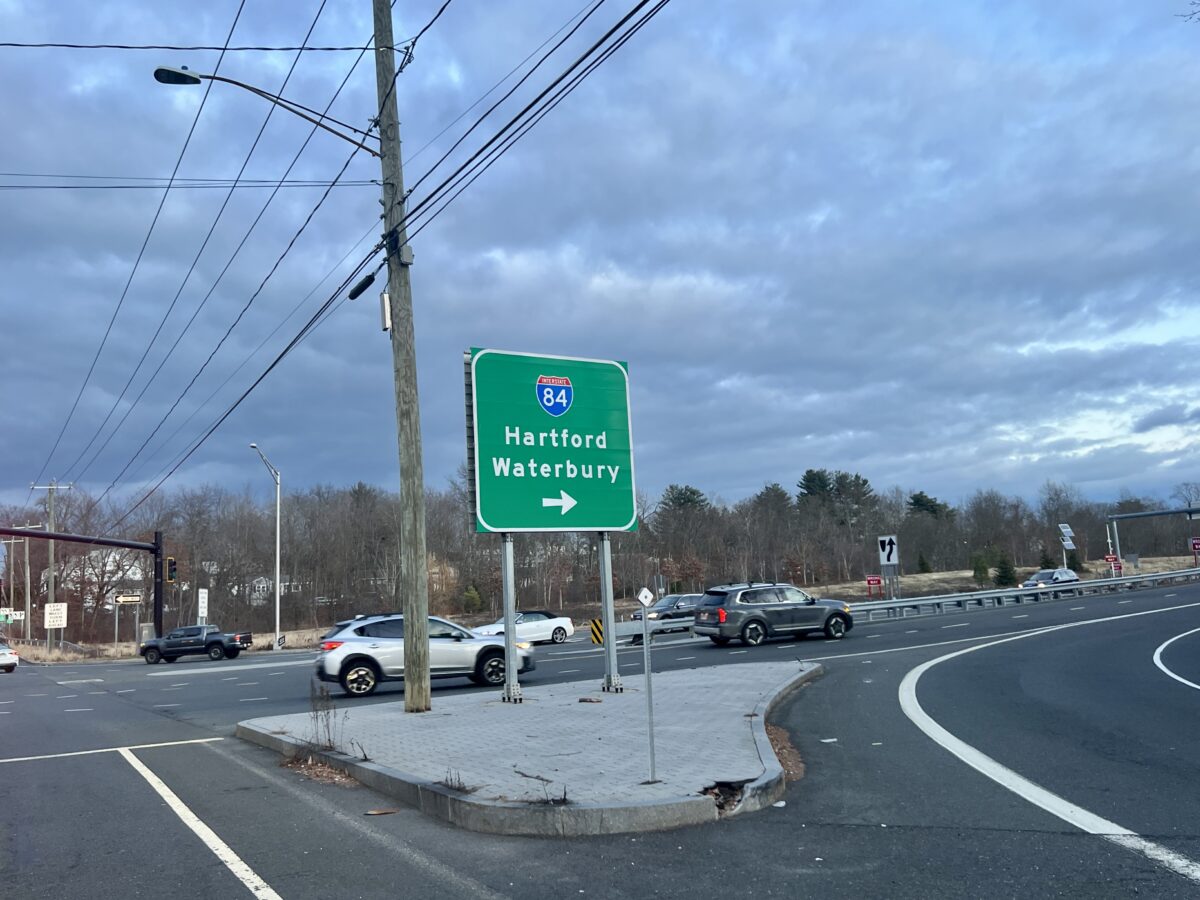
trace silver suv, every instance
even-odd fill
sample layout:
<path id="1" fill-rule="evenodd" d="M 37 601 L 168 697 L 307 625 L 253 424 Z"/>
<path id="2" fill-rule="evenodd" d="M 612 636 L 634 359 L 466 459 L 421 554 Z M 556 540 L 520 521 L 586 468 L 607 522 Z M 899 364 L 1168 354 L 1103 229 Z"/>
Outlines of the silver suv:
<path id="1" fill-rule="evenodd" d="M 854 627 L 849 605 L 839 601 L 814 598 L 791 584 L 744 583 L 708 588 L 697 606 L 693 627 L 694 634 L 708 636 L 713 643 L 722 646 L 737 637 L 745 645 L 756 646 L 773 636 L 800 636 L 809 632 L 822 632 L 830 639 L 839 639 Z"/>
<path id="2" fill-rule="evenodd" d="M 404 680 L 404 620 L 402 614 L 363 616 L 339 623 L 323 637 L 315 667 L 315 676 L 322 681 L 338 683 L 349 697 L 364 697 L 372 694 L 381 682 Z M 504 638 L 480 636 L 444 619 L 429 617 L 429 664 L 431 677 L 467 677 L 481 685 L 502 685 L 505 679 Z M 516 647 L 522 673 L 536 668 L 528 643 L 517 643 Z"/>

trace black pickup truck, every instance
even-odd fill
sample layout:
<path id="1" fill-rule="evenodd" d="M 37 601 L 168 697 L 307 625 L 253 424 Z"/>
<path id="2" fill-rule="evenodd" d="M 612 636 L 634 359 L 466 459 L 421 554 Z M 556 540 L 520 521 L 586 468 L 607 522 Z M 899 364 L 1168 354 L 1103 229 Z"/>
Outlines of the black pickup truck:
<path id="1" fill-rule="evenodd" d="M 236 658 L 242 650 L 252 647 L 253 638 L 251 632 L 223 633 L 217 625 L 197 625 L 175 628 L 164 637 L 144 641 L 139 644 L 139 652 L 148 664 L 156 664 L 161 660 L 171 663 L 183 655 L 205 654 L 214 661 L 226 658 Z"/>

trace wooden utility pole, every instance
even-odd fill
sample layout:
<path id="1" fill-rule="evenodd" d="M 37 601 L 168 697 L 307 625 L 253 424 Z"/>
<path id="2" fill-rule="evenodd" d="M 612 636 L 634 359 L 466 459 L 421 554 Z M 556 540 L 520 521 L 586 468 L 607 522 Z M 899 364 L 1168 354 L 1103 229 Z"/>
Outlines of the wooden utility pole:
<path id="1" fill-rule="evenodd" d="M 396 93 L 398 76 L 394 58 L 392 16 L 388 0 L 372 0 L 381 150 L 382 190 L 394 374 L 400 474 L 400 564 L 399 583 L 404 619 L 405 712 L 425 712 L 431 708 L 428 625 L 428 597 L 423 470 L 411 289 L 409 271 L 412 259 L 404 222 L 405 199 Z"/>

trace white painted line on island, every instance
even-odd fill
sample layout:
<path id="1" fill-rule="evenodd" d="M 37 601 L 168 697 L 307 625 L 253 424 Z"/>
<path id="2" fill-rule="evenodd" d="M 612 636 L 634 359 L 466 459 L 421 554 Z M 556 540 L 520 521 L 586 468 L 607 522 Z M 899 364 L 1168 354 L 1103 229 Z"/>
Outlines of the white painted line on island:
<path id="1" fill-rule="evenodd" d="M 983 649 L 1018 640 L 1031 638 L 1067 629 L 1199 607 L 1200 602 L 1177 606 L 1110 616 L 1042 628 L 955 651 L 918 665 L 906 674 L 899 687 L 899 702 L 906 716 L 932 740 L 974 769 L 1027 801 L 1086 833 L 1092 834 L 1135 852 L 1200 885 L 1200 863 L 1144 838 L 1129 830 L 1078 806 L 1009 769 L 952 734 L 929 716 L 920 705 L 916 692 L 920 677 L 935 665 Z"/>
<path id="2" fill-rule="evenodd" d="M 219 737 L 205 738 L 143 744 L 78 751 L 74 751 L 33 756 L 10 758 L 0 758 L 0 764 L 36 761 L 118 752 L 125 750 L 132 750 L 214 743 L 225 739 Z"/>
<path id="3" fill-rule="evenodd" d="M 239 672 L 260 669 L 278 669 L 286 667 L 311 666 L 317 657 L 314 655 L 308 658 L 286 662 L 270 662 L 214 667 L 209 668 L 197 663 L 194 668 L 190 665 L 186 667 L 188 676 L 219 675 L 231 672 Z M 177 666 L 176 671 L 156 672 L 147 672 L 145 677 L 178 677 Z M 230 680 L 228 677 L 221 680 Z"/>
<path id="4" fill-rule="evenodd" d="M 283 900 L 280 896 L 260 877 L 210 828 L 183 803 L 180 798 L 129 750 L 122 748 L 119 752 L 125 759 L 149 784 L 175 814 L 258 900 Z"/>

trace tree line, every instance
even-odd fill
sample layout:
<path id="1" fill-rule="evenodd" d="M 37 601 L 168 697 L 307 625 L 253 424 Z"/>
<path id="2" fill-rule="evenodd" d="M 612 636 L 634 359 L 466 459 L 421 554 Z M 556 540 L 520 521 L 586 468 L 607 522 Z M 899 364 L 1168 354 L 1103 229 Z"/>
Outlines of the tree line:
<path id="1" fill-rule="evenodd" d="M 1089 501 L 1073 486 L 1047 481 L 1033 502 L 982 488 L 956 506 L 922 491 L 876 490 L 861 473 L 809 468 L 792 488 L 771 482 L 752 496 L 729 505 L 693 486 L 672 484 L 655 500 L 639 494 L 639 529 L 611 535 L 616 596 L 629 596 L 661 574 L 675 591 L 699 591 L 714 583 L 751 580 L 786 581 L 809 587 L 857 581 L 878 572 L 877 536 L 897 534 L 901 573 L 974 569 L 983 582 L 996 569 L 1062 564 L 1059 523 L 1070 523 L 1078 550 L 1068 560 L 1075 569 L 1108 553 L 1107 515 L 1191 506 L 1200 501 L 1200 483 L 1185 482 L 1167 499 L 1123 495 L 1114 502 Z M 164 532 L 168 554 L 177 560 L 178 582 L 167 587 L 167 626 L 195 621 L 199 587 L 209 591 L 209 620 L 233 628 L 271 629 L 274 621 L 274 503 L 243 492 L 207 486 L 155 494 L 114 534 L 101 531 L 117 510 L 79 490 L 58 495 L 56 509 L 58 531 L 149 541 L 156 529 Z M 397 494 L 361 482 L 349 488 L 318 486 L 284 496 L 281 521 L 282 627 L 321 627 L 356 613 L 401 609 L 398 587 L 399 508 Z M 499 615 L 501 598 L 499 537 L 475 532 L 465 470 L 445 488 L 426 490 L 427 538 L 431 611 L 448 616 Z M 150 557 L 136 551 L 100 551 L 61 542 L 56 545 L 56 601 L 69 603 L 68 640 L 111 640 L 113 626 L 111 597 L 131 589 L 152 596 Z M 595 534 L 541 533 L 516 536 L 514 543 L 519 606 L 574 610 L 599 606 L 598 545 Z M 1186 554 L 1191 524 L 1181 516 L 1127 520 L 1121 524 L 1122 552 L 1154 556 Z M 24 608 L 23 550 L 9 553 L 3 584 L 4 605 Z M 47 550 L 44 540 L 30 542 L 33 605 L 44 603 Z M 0 519 L 11 522 L 45 521 L 44 497 L 40 506 L 0 508 Z M 40 634 L 41 615 L 34 613 L 35 633 Z"/>

